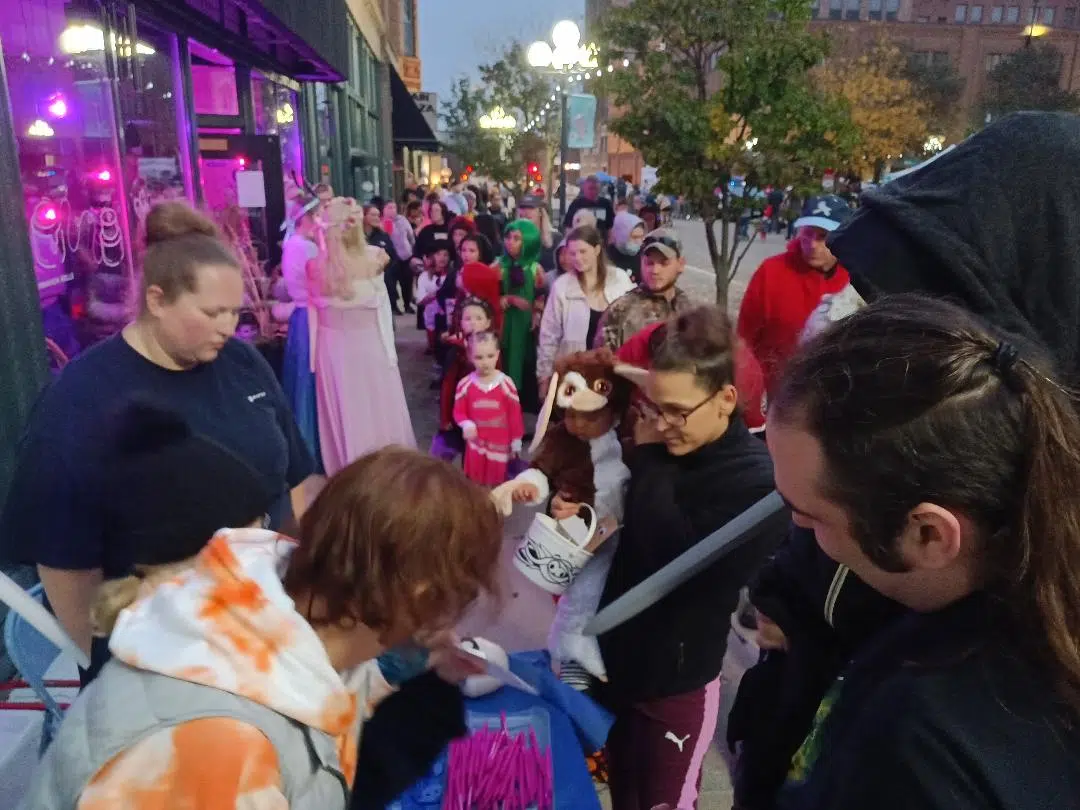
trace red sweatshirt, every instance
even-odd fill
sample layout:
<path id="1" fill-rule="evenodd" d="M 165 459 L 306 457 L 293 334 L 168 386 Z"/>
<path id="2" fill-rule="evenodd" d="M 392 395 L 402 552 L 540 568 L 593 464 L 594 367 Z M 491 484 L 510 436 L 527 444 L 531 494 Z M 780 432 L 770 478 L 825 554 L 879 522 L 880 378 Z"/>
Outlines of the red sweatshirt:
<path id="1" fill-rule="evenodd" d="M 762 372 L 752 352 L 741 342 L 737 344 L 735 356 L 735 383 L 744 419 L 749 428 L 754 429 L 765 426 L 764 406 L 764 389 Z M 647 369 L 651 364 L 651 356 L 649 350 L 649 339 L 662 322 L 658 322 L 645 327 L 636 333 L 617 350 L 617 357 L 622 362 Z"/>
<path id="2" fill-rule="evenodd" d="M 784 366 L 795 350 L 806 322 L 825 294 L 838 293 L 849 284 L 848 272 L 839 265 L 828 276 L 811 268 L 803 260 L 797 240 L 792 240 L 785 253 L 766 259 L 753 275 L 743 299 L 738 318 L 738 333 L 754 354 L 763 371 L 766 391 L 771 390 Z"/>

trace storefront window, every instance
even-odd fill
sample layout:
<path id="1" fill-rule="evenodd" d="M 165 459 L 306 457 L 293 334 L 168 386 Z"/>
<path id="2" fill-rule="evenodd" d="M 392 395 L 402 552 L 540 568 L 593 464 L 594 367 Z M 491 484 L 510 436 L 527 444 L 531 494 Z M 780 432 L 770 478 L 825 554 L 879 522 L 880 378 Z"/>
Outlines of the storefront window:
<path id="1" fill-rule="evenodd" d="M 131 315 L 139 246 L 138 221 L 154 200 L 183 194 L 173 95 L 173 64 L 170 38 L 141 26 L 134 44 L 125 35 L 101 30 L 98 16 L 85 12 L 86 4 L 59 0 L 11 0 L 0 12 L 0 30 L 17 141 L 25 207 L 46 333 L 57 366 L 89 345 L 120 329 Z M 109 74 L 105 57 L 106 42 L 115 48 L 114 75 Z"/>
<path id="2" fill-rule="evenodd" d="M 297 190 L 304 188 L 303 147 L 301 135 L 299 94 L 291 88 L 276 82 L 258 72 L 252 71 L 252 89 L 255 112 L 256 133 L 263 135 L 276 135 L 280 142 L 282 165 L 287 200 L 291 199 Z"/>
<path id="3" fill-rule="evenodd" d="M 191 69 L 195 110 L 197 114 L 236 116 L 240 114 L 235 68 L 231 63 L 227 64 L 201 64 L 193 62 Z M 203 47 L 202 52 L 212 50 Z M 222 56 L 221 61 L 226 61 Z"/>
<path id="4" fill-rule="evenodd" d="M 315 109 L 317 144 L 317 151 L 319 163 L 319 182 L 331 183 L 333 178 L 332 172 L 337 151 L 334 146 L 337 136 L 337 129 L 335 125 L 335 107 L 332 90 L 326 84 L 318 84 L 315 88 Z"/>

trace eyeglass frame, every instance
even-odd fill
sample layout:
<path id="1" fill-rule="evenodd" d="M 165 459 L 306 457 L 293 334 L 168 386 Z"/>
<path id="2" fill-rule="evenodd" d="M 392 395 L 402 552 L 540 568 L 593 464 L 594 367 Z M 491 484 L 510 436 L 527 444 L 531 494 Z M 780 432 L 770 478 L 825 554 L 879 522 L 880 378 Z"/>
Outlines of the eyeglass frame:
<path id="1" fill-rule="evenodd" d="M 689 410 L 674 418 L 680 421 L 673 421 L 673 418 L 661 410 L 651 401 L 645 400 L 638 406 L 643 416 L 648 416 L 654 420 L 663 419 L 664 423 L 672 428 L 681 428 L 687 425 L 690 417 L 715 398 L 721 392 L 717 390 Z M 648 415 L 644 410 L 647 409 Z"/>

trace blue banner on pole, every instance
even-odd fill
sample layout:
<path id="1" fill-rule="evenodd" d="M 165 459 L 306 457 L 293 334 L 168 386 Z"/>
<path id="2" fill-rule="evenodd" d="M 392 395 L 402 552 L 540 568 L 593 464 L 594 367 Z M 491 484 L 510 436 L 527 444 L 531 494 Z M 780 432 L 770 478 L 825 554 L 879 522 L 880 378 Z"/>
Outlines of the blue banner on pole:
<path id="1" fill-rule="evenodd" d="M 568 96 L 567 112 L 569 121 L 567 147 L 573 149 L 592 149 L 595 144 L 595 124 L 597 108 L 597 100 L 595 96 L 587 94 L 574 94 Z"/>

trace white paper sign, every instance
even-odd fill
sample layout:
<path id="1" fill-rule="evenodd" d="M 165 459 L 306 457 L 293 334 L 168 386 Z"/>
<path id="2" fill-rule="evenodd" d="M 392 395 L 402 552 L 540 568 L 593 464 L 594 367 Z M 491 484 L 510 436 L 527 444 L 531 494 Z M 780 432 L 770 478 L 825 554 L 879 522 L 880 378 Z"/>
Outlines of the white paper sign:
<path id="1" fill-rule="evenodd" d="M 236 175 L 237 189 L 237 204 L 244 208 L 264 208 L 267 206 L 264 175 L 263 171 L 238 171 Z"/>

